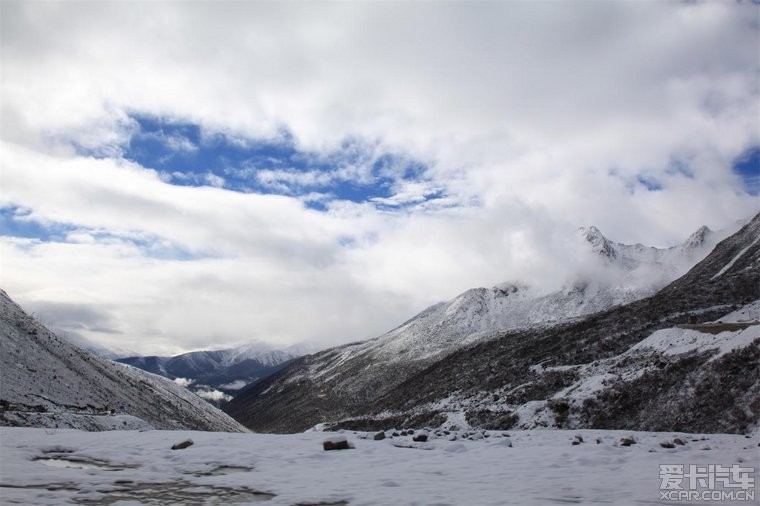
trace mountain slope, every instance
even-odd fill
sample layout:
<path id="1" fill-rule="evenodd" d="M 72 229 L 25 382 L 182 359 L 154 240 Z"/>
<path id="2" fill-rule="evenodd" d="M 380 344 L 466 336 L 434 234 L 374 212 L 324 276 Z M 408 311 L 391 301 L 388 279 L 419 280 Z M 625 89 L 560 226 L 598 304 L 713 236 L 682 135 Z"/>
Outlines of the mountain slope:
<path id="1" fill-rule="evenodd" d="M 469 344 L 502 331 L 557 323 L 595 313 L 614 306 L 640 299 L 652 294 L 685 272 L 709 253 L 723 233 L 710 231 L 707 227 L 701 227 L 682 244 L 664 249 L 644 246 L 640 244 L 626 245 L 608 240 L 594 227 L 580 229 L 580 236 L 593 253 L 590 258 L 595 264 L 586 275 L 580 276 L 572 283 L 555 292 L 546 293 L 529 286 L 505 283 L 492 288 L 477 288 L 469 290 L 449 301 L 432 306 L 399 327 L 380 337 L 352 347 L 353 354 L 361 354 L 370 351 L 377 359 L 387 361 L 405 361 L 426 359 L 442 352 L 449 353 L 455 347 Z"/>
<path id="2" fill-rule="evenodd" d="M 736 432 L 742 432 L 757 424 L 760 417 L 760 335 L 758 326 L 722 334 L 727 345 L 739 343 L 732 351 L 716 357 L 711 347 L 697 347 L 675 355 L 668 352 L 686 333 L 675 325 L 715 320 L 760 298 L 760 214 L 735 235 L 720 243 L 706 259 L 653 297 L 592 316 L 579 322 L 543 330 L 509 333 L 492 342 L 478 344 L 460 353 L 452 354 L 394 389 L 394 393 L 378 400 L 364 412 L 372 418 L 386 410 L 424 418 L 447 418 L 446 411 L 462 414 L 476 426 L 493 423 L 579 427 Z M 646 343 L 665 339 L 663 350 L 653 350 Z M 596 384 L 587 395 L 576 395 L 589 383 Z M 698 332 L 685 336 L 698 343 Z"/>
<path id="3" fill-rule="evenodd" d="M 95 430 L 113 426 L 111 418 L 102 415 L 112 409 L 119 409 L 125 427 L 151 427 L 159 429 L 188 429 L 237 432 L 244 430 L 238 423 L 194 394 L 168 380 L 128 366 L 99 358 L 52 333 L 14 303 L 4 291 L 0 290 L 0 399 L 3 409 L 0 424 L 14 425 L 74 427 Z"/>
<path id="4" fill-rule="evenodd" d="M 543 403 L 575 381 L 576 373 L 560 369 L 615 357 L 656 331 L 693 319 L 704 322 L 722 316 L 738 305 L 760 298 L 758 271 L 760 216 L 756 216 L 751 222 L 730 238 L 723 241 L 701 262 L 684 276 L 647 299 L 597 313 L 575 321 L 512 330 L 465 342 L 466 346 L 460 346 L 415 360 L 384 360 L 384 346 L 396 342 L 387 335 L 370 341 L 336 348 L 302 359 L 230 402 L 225 409 L 249 428 L 267 431 L 297 431 L 322 422 L 351 418 L 355 427 L 389 424 L 388 413 L 395 413 L 395 422 L 441 424 L 448 418 L 443 407 L 455 396 L 461 405 L 455 412 L 462 413 L 497 402 L 504 424 L 518 422 L 520 414 L 513 412 L 534 401 Z M 606 258 L 620 259 L 619 248 L 601 243 Z M 448 308 L 438 305 L 422 313 L 417 319 L 425 319 Z M 430 335 L 435 336 L 437 330 L 421 325 Z M 447 325 L 441 325 L 439 332 L 447 332 Z M 396 356 L 403 355 L 403 348 L 397 348 Z M 479 314 L 471 321 L 483 321 Z M 525 414 L 526 424 L 533 415 Z M 555 368 L 540 369 L 541 364 Z M 593 423 L 589 415 L 584 423 Z M 415 324 L 413 320 L 400 328 Z"/>

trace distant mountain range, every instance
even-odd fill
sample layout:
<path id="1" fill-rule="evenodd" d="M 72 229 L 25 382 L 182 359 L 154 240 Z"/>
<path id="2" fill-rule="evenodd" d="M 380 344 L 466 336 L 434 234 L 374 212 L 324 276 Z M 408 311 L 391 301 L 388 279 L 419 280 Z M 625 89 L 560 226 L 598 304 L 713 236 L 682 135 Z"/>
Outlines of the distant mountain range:
<path id="1" fill-rule="evenodd" d="M 282 349 L 277 349 L 265 343 L 253 342 L 241 347 L 211 351 L 196 351 L 173 356 L 136 356 L 116 359 L 118 361 L 176 381 L 210 402 L 221 405 L 248 386 L 280 370 L 296 358 L 318 349 L 305 345 L 295 345 Z"/>
<path id="2" fill-rule="evenodd" d="M 432 306 L 403 325 L 378 338 L 333 348 L 298 360 L 239 395 L 224 410 L 255 431 L 297 432 L 318 424 L 357 429 L 450 425 L 498 428 L 549 426 L 567 427 L 634 428 L 644 430 L 741 431 L 757 423 L 760 411 L 757 325 L 733 331 L 716 344 L 701 335 L 701 330 L 677 328 L 681 324 L 706 322 L 724 316 L 760 298 L 760 214 L 730 237 L 702 227 L 679 246 L 663 249 L 616 243 L 605 238 L 596 228 L 581 229 L 579 236 L 593 252 L 591 270 L 560 290 L 546 294 L 526 286 L 506 283 L 493 288 L 473 288 L 448 302 Z M 714 407 L 696 409 L 701 400 L 695 385 L 709 389 Z M 700 343 L 679 354 L 670 353 L 670 340 Z M 738 367 L 749 372 L 741 377 L 731 371 Z M 723 351 L 715 356 L 712 343 Z M 719 391 L 736 393 L 721 398 Z M 699 412 L 692 418 L 680 413 Z M 666 344 L 646 345 L 664 340 Z"/>
<path id="3" fill-rule="evenodd" d="M 89 430 L 126 429 L 184 429 L 241 432 L 244 428 L 227 415 L 184 388 L 165 378 L 98 357 L 51 332 L 12 301 L 4 291 L 0 290 L 0 425 L 72 428 Z"/>

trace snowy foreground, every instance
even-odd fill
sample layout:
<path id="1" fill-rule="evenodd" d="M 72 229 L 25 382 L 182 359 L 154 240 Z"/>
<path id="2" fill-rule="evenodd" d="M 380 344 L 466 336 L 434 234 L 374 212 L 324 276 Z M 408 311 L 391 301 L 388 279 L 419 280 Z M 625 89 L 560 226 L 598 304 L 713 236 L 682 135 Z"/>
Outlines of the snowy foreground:
<path id="1" fill-rule="evenodd" d="M 263 502 L 273 505 L 318 504 L 385 505 L 416 505 L 591 504 L 660 504 L 660 464 L 709 465 L 753 467 L 755 483 L 760 462 L 757 437 L 591 430 L 571 431 L 520 431 L 475 433 L 476 441 L 452 435 L 414 443 L 409 435 L 374 441 L 363 433 L 344 433 L 355 449 L 324 451 L 321 443 L 332 434 L 314 432 L 292 435 L 276 435 L 179 431 L 122 431 L 102 432 L 0 427 L 0 504 L 243 504 Z M 673 440 L 677 436 L 687 444 L 668 450 L 659 443 Z M 195 443 L 186 449 L 170 450 L 171 446 L 190 438 Z M 621 446 L 621 437 L 633 436 L 637 444 Z M 576 434 L 582 435 L 583 442 L 573 445 Z M 678 504 L 701 504 L 689 501 Z"/>

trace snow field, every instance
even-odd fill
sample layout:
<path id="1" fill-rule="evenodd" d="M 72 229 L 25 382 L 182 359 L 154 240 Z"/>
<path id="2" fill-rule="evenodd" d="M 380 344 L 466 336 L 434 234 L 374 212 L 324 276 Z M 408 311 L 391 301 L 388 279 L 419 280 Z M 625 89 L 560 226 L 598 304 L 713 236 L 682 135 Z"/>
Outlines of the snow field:
<path id="1" fill-rule="evenodd" d="M 185 431 L 121 431 L 90 433 L 79 431 L 4 427 L 0 429 L 0 503 L 7 504 L 46 505 L 100 503 L 115 504 L 162 504 L 171 499 L 188 504 L 237 504 L 264 503 L 274 505 L 334 503 L 357 505 L 541 505 L 566 503 L 659 504 L 659 464 L 737 464 L 755 468 L 755 482 L 760 462 L 757 435 L 700 435 L 594 430 L 565 431 L 551 430 L 489 432 L 483 438 L 448 440 L 458 434 L 414 444 L 410 436 L 375 441 L 363 433 L 343 432 L 356 449 L 324 452 L 322 441 L 340 434 L 313 432 L 291 435 L 244 434 Z M 661 448 L 660 443 L 678 436 L 687 444 L 670 449 Z M 187 449 L 172 451 L 171 445 L 190 438 L 195 443 Z M 638 443 L 627 447 L 619 445 L 621 438 L 632 435 Z M 580 433 L 584 442 L 573 445 Z"/>

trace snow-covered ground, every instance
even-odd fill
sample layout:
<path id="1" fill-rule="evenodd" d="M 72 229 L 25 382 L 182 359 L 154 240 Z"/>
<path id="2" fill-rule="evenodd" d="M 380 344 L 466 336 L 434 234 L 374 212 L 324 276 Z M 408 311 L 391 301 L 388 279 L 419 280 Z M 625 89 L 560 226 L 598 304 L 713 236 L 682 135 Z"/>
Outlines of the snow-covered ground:
<path id="1" fill-rule="evenodd" d="M 276 435 L 179 431 L 121 431 L 90 433 L 67 429 L 4 428 L 0 428 L 0 503 L 5 504 L 244 504 L 261 502 L 276 505 L 313 504 L 388 505 L 539 505 L 572 503 L 585 504 L 660 504 L 660 464 L 709 465 L 752 467 L 751 477 L 757 482 L 760 457 L 757 435 L 700 435 L 592 430 L 568 431 L 549 430 L 521 431 L 478 433 L 465 440 L 462 432 L 432 437 L 428 442 L 413 442 L 410 435 L 376 441 L 360 433 L 344 433 L 355 449 L 324 452 L 322 442 L 332 434 L 313 432 L 291 435 Z M 671 449 L 661 447 L 660 442 L 672 442 L 676 436 L 686 442 Z M 185 449 L 171 450 L 172 445 L 191 438 L 194 444 Z M 631 435 L 638 443 L 623 447 L 620 440 Z M 576 434 L 581 434 L 583 442 L 573 445 Z"/>

